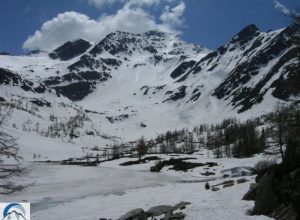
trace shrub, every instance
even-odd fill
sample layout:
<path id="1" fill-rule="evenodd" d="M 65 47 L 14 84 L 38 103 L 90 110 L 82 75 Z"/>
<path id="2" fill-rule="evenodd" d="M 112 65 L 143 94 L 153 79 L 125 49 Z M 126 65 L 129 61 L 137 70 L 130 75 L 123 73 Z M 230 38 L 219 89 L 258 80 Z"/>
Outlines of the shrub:
<path id="1" fill-rule="evenodd" d="M 266 159 L 264 160 L 258 161 L 255 165 L 254 167 L 257 172 L 258 173 L 268 169 L 269 168 L 277 164 L 277 163 L 276 159 Z"/>

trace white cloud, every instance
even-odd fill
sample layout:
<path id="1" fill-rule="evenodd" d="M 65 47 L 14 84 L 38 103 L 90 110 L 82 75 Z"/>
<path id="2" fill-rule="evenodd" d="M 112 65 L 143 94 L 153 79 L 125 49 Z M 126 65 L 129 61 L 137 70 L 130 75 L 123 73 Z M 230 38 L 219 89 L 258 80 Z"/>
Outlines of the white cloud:
<path id="1" fill-rule="evenodd" d="M 179 27 L 183 25 L 184 21 L 183 14 L 185 10 L 186 6 L 184 2 L 181 2 L 181 3 L 174 7 L 175 8 L 170 8 L 170 6 L 165 6 L 165 10 L 164 11 L 161 15 L 160 18 L 163 23 L 168 25 L 173 28 Z"/>
<path id="2" fill-rule="evenodd" d="M 75 12 L 67 12 L 59 14 L 54 18 L 44 23 L 41 28 L 37 31 L 24 42 L 23 47 L 25 49 L 32 50 L 37 49 L 49 51 L 54 49 L 67 41 L 82 38 L 91 41 L 96 42 L 100 40 L 110 33 L 117 30 L 126 31 L 136 33 L 141 33 L 153 29 L 159 29 L 165 31 L 172 31 L 167 25 L 161 24 L 157 24 L 152 16 L 142 9 L 140 8 L 132 8 L 125 6 L 113 15 L 106 15 L 102 16 L 97 20 L 92 19 L 83 14 Z"/>
<path id="3" fill-rule="evenodd" d="M 54 18 L 46 22 L 42 25 L 41 29 L 37 31 L 24 42 L 23 47 L 25 49 L 31 49 L 29 50 L 38 49 L 45 50 L 52 49 L 61 44 L 67 40 L 71 40 L 74 38 L 81 38 L 79 37 L 85 38 L 90 30 L 97 27 L 97 22 L 88 18 L 87 16 L 79 13 L 73 12 L 67 12 L 59 14 Z"/>
<path id="4" fill-rule="evenodd" d="M 291 13 L 290 9 L 289 9 L 284 5 L 276 0 L 274 0 L 275 8 L 279 10 L 279 11 L 285 15 L 290 15 Z"/>
<path id="5" fill-rule="evenodd" d="M 27 38 L 22 47 L 27 50 L 33 50 L 37 49 L 41 50 L 50 51 L 61 45 L 67 41 L 82 38 L 93 42 L 97 42 L 104 38 L 107 34 L 118 30 L 122 31 L 126 31 L 134 33 L 140 33 L 148 31 L 148 30 L 157 29 L 164 31 L 174 32 L 178 33 L 177 29 L 184 23 L 182 16 L 186 5 L 182 2 L 177 6 L 173 8 L 166 6 L 160 18 L 161 23 L 156 22 L 156 18 L 144 9 L 143 6 L 153 6 L 159 4 L 163 1 L 169 3 L 175 0 L 127 0 L 124 4 L 122 8 L 118 10 L 115 14 L 108 15 L 104 14 L 97 19 L 92 19 L 85 15 L 74 11 L 61 13 L 52 19 L 42 24 L 41 28 L 32 35 Z M 118 0 L 88 0 L 100 3 L 118 1 Z"/>

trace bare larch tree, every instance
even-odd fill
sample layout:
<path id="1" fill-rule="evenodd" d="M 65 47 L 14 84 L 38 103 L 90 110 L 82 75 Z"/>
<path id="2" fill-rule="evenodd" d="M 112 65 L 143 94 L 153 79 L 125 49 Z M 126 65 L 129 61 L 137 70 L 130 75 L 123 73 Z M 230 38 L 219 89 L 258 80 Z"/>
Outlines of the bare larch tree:
<path id="1" fill-rule="evenodd" d="M 16 144 L 16 139 L 5 131 L 4 126 L 7 120 L 11 113 L 11 108 L 4 105 L 0 103 L 0 194 L 10 194 L 21 190 L 25 188 L 25 186 L 16 184 L 12 181 L 12 178 L 26 174 L 26 169 L 20 165 L 21 158 L 18 154 L 18 148 Z"/>

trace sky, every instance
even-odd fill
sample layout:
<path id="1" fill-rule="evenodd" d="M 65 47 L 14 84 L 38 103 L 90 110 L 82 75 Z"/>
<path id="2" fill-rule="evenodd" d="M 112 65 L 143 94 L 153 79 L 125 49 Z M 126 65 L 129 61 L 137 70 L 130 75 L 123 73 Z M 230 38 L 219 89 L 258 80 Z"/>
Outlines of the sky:
<path id="1" fill-rule="evenodd" d="M 1 30 L 0 39 L 0 51 L 5 51 L 14 54 L 23 54 L 32 50 L 51 51 L 67 41 L 82 38 L 94 42 L 100 41 L 108 34 L 117 30 L 140 33 L 153 29 L 158 29 L 164 31 L 173 32 L 180 35 L 183 40 L 212 49 L 219 47 L 226 42 L 244 27 L 250 24 L 255 24 L 263 31 L 278 29 L 289 25 L 288 18 L 282 15 L 300 7 L 298 0 L 198 0 L 42 0 L 0 0 L 0 26 Z"/>

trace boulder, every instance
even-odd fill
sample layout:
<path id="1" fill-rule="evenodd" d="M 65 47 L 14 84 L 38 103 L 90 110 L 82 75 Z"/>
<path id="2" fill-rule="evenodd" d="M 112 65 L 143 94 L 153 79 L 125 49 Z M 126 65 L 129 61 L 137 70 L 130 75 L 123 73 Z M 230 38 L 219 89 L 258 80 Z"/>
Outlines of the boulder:
<path id="1" fill-rule="evenodd" d="M 176 212 L 178 213 L 172 213 L 166 214 L 164 218 L 161 220 L 184 220 L 185 216 L 185 214 L 181 212 Z"/>
<path id="2" fill-rule="evenodd" d="M 259 186 L 257 187 L 255 199 L 255 206 L 254 210 L 255 214 L 266 215 L 268 215 L 272 213 L 272 211 L 276 209 L 279 205 L 279 201 L 277 192 L 274 191 L 273 184 L 274 177 L 273 173 L 264 176 L 260 179 Z"/>
<path id="3" fill-rule="evenodd" d="M 235 181 L 237 182 L 235 183 L 239 184 L 244 183 L 250 181 L 244 178 L 242 178 Z"/>
<path id="4" fill-rule="evenodd" d="M 298 220 L 300 215 L 299 209 L 300 201 L 300 178 L 298 175 L 299 170 L 296 169 L 288 173 L 285 167 L 282 164 L 281 167 L 276 167 L 271 169 L 259 178 L 257 178 L 258 184 L 250 184 L 250 189 L 247 193 L 243 198 L 245 200 L 255 200 L 255 206 L 251 214 L 260 215 L 266 215 L 279 220 Z"/>
<path id="5" fill-rule="evenodd" d="M 247 176 L 253 175 L 255 173 L 255 169 L 252 167 L 244 166 L 240 166 L 242 167 L 236 167 L 228 169 L 222 170 L 221 173 L 223 176 L 230 177 Z"/>
<path id="6" fill-rule="evenodd" d="M 294 207 L 291 205 L 287 206 L 287 207 L 283 205 L 281 205 L 277 210 L 273 212 L 270 216 L 274 218 L 274 219 L 287 220 L 298 220 L 297 217 L 297 213 L 295 211 Z"/>
<path id="7" fill-rule="evenodd" d="M 176 210 L 181 210 L 186 208 L 186 206 L 192 204 L 189 202 L 181 202 L 173 206 L 173 207 L 174 212 Z"/>
<path id="8" fill-rule="evenodd" d="M 172 213 L 172 212 L 174 209 L 174 207 L 169 205 L 157 205 L 159 206 L 155 206 L 149 209 L 147 212 L 150 217 L 159 216 L 165 214 Z"/>
<path id="9" fill-rule="evenodd" d="M 187 205 L 188 205 L 192 204 L 189 202 L 181 202 L 173 206 L 167 205 L 160 205 L 152 207 L 146 212 L 142 209 L 141 208 L 132 210 L 128 212 L 124 215 L 119 218 L 118 220 L 146 220 L 150 217 L 155 217 L 159 216 L 162 220 L 182 220 L 185 218 L 185 214 L 181 212 L 178 211 L 179 210 L 185 209 Z M 173 211 L 177 211 L 176 213 L 173 213 Z M 160 217 L 165 216 L 162 218 Z"/>
<path id="10" fill-rule="evenodd" d="M 212 186 L 212 189 L 210 190 L 215 191 L 219 191 L 220 189 L 220 188 L 216 186 Z"/>
<path id="11" fill-rule="evenodd" d="M 289 175 L 292 180 L 297 180 L 295 179 L 300 178 L 300 168 L 299 168 L 295 170 L 289 174 Z"/>
<path id="12" fill-rule="evenodd" d="M 234 181 L 232 182 L 230 182 L 223 185 L 223 189 L 224 188 L 232 187 L 234 185 Z"/>
<path id="13" fill-rule="evenodd" d="M 137 209 L 135 209 L 128 212 L 124 215 L 119 218 L 119 220 L 147 220 L 148 217 L 146 212 L 143 209 L 139 208 Z"/>
<path id="14" fill-rule="evenodd" d="M 229 185 L 234 184 L 234 180 L 227 180 L 229 181 L 224 181 L 218 184 L 212 185 L 214 186 L 227 185 L 228 184 Z"/>
<path id="15" fill-rule="evenodd" d="M 213 185 L 212 187 L 216 187 L 222 185 L 223 185 L 223 189 L 224 188 L 230 187 L 234 185 L 234 180 L 227 180 L 229 181 L 225 181 L 221 183 Z M 215 191 L 217 191 L 216 189 Z"/>
<path id="16" fill-rule="evenodd" d="M 150 172 L 160 172 L 161 168 L 157 166 L 151 166 L 150 168 Z"/>
<path id="17" fill-rule="evenodd" d="M 242 199 L 245 200 L 250 201 L 255 200 L 257 188 L 259 184 L 255 183 L 251 183 L 250 186 L 250 188 L 248 192 L 244 195 Z"/>

